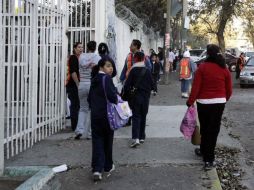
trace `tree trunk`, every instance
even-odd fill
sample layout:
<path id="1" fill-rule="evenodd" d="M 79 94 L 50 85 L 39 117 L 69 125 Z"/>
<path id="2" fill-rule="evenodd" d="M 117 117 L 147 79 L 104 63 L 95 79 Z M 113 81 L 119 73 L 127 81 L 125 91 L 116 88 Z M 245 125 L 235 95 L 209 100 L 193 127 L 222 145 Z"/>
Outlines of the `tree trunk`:
<path id="1" fill-rule="evenodd" d="M 221 33 L 218 32 L 217 34 L 217 38 L 219 45 L 219 46 L 221 49 L 222 53 L 225 53 L 225 42 L 224 35 L 224 31 Z"/>
<path id="2" fill-rule="evenodd" d="M 228 21 L 232 16 L 234 12 L 234 8 L 237 1 L 238 0 L 224 0 L 224 2 L 222 4 L 222 8 L 220 12 L 220 18 L 218 28 L 217 37 L 219 45 L 219 46 L 221 49 L 222 53 L 225 53 L 225 44 L 224 33 L 226 25 Z"/>

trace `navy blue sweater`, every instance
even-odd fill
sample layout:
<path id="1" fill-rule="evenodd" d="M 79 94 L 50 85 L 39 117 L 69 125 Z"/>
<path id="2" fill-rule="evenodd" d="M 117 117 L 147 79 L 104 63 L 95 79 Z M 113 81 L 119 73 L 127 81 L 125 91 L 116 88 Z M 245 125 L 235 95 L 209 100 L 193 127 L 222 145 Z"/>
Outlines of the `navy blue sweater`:
<path id="1" fill-rule="evenodd" d="M 138 79 L 141 74 L 142 70 L 145 69 L 146 71 L 139 84 L 137 87 L 137 93 L 136 97 L 150 98 L 150 94 L 153 87 L 153 82 L 152 78 L 151 73 L 146 67 L 135 67 L 133 68 L 132 68 L 126 81 L 124 85 L 124 92 L 128 92 L 137 82 Z"/>
<path id="2" fill-rule="evenodd" d="M 98 119 L 107 118 L 107 102 L 106 97 L 104 92 L 103 83 L 103 76 L 105 76 L 105 74 L 99 73 L 92 79 L 91 84 L 88 99 L 89 105 L 91 109 L 91 118 L 94 119 Z M 106 75 L 105 82 L 105 89 L 108 100 L 112 103 L 117 103 L 117 91 L 113 83 L 112 78 L 108 75 Z"/>

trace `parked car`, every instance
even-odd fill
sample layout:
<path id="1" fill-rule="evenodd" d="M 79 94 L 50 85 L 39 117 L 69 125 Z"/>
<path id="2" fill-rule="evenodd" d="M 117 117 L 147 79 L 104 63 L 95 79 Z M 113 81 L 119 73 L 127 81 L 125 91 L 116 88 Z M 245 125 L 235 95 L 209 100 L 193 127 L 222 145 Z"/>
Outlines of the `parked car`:
<path id="1" fill-rule="evenodd" d="M 245 57 L 246 63 L 250 57 L 253 56 L 254 56 L 254 51 L 248 51 L 246 52 L 245 53 Z"/>
<path id="2" fill-rule="evenodd" d="M 193 50 L 189 50 L 190 54 L 190 58 L 195 62 L 201 59 L 202 57 L 200 56 L 204 53 L 203 52 L 207 51 L 203 49 L 191 49 Z"/>
<path id="3" fill-rule="evenodd" d="M 242 88 L 250 85 L 254 85 L 254 56 L 250 57 L 244 68 L 242 70 L 240 74 L 240 87 Z"/>
<path id="4" fill-rule="evenodd" d="M 236 68 L 236 64 L 238 59 L 239 58 L 231 54 L 226 52 L 225 55 L 226 64 L 229 69 L 231 72 L 235 72 Z M 194 59 L 194 61 L 197 65 L 198 66 L 204 62 L 206 58 L 206 51 L 205 54 L 202 55 L 202 59 L 201 57 L 200 59 L 195 61 Z"/>

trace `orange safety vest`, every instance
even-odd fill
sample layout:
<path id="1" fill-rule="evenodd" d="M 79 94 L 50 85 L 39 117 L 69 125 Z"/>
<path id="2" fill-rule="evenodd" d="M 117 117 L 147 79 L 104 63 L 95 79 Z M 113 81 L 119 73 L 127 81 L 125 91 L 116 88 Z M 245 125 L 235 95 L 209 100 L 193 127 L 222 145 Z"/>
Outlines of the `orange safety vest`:
<path id="1" fill-rule="evenodd" d="M 133 57 L 132 53 L 129 53 L 127 57 L 127 65 L 126 78 L 127 79 L 133 64 L 133 60 L 132 62 L 133 58 Z"/>
<path id="2" fill-rule="evenodd" d="M 180 79 L 186 79 L 190 78 L 191 74 L 191 72 L 189 62 L 189 58 L 183 58 L 180 63 Z"/>

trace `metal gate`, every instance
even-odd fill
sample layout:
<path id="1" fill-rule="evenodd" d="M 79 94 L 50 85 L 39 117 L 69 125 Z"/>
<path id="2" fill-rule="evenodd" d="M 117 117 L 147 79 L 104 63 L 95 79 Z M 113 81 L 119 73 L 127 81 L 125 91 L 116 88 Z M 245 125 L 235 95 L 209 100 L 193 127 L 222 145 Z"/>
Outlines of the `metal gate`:
<path id="1" fill-rule="evenodd" d="M 65 122 L 65 88 L 64 83 L 66 72 L 67 54 L 71 52 L 73 43 L 79 41 L 85 44 L 89 41 L 95 39 L 95 21 L 99 22 L 95 18 L 95 13 L 97 0 L 0 0 L 0 106 L 0 176 L 3 172 L 4 164 L 4 158 L 9 158 L 25 150 L 38 141 L 60 130 Z"/>
<path id="2" fill-rule="evenodd" d="M 70 55 L 72 51 L 72 47 L 75 42 L 81 42 L 84 47 L 85 52 L 86 50 L 86 44 L 91 40 L 95 40 L 95 23 L 96 17 L 95 13 L 96 7 L 96 1 L 99 1 L 97 0 L 68 0 L 69 15 L 68 26 L 68 31 L 67 35 L 69 40 L 68 39 L 69 45 L 68 52 Z"/>
<path id="3" fill-rule="evenodd" d="M 36 142 L 56 132 L 62 128 L 65 118 L 65 89 L 64 85 L 67 50 L 68 43 L 65 35 L 67 23 L 67 0 L 0 0 L 0 85 L 1 89 L 0 100 L 0 123 L 5 125 L 1 126 L 4 142 L 5 157 L 8 158 L 30 147 Z M 0 173 L 2 167 L 0 162 Z M 1 154 L 2 148 L 0 148 L 0 156 Z"/>

